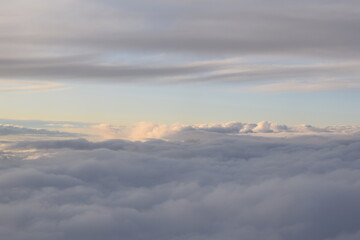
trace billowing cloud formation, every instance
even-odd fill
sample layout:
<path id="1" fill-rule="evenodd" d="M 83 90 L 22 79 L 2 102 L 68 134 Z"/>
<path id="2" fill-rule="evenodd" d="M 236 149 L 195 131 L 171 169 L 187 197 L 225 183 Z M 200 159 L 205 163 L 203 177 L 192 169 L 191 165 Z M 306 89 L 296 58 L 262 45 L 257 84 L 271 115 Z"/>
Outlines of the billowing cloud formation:
<path id="1" fill-rule="evenodd" d="M 59 1 L 35 0 L 30 2 L 25 0 L 4 0 L 0 12 L 0 30 L 2 37 L 0 45 L 0 79 L 50 80 L 79 80 L 101 82 L 105 81 L 120 82 L 205 82 L 219 81 L 256 82 L 275 82 L 275 85 L 266 86 L 265 90 L 280 91 L 293 90 L 301 91 L 317 90 L 332 90 L 342 88 L 359 88 L 359 59 L 360 53 L 358 47 L 360 36 L 358 29 L 360 22 L 358 2 L 353 0 L 335 1 L 308 0 L 302 1 L 262 0 L 186 1 L 173 1 L 155 0 L 149 4 L 146 0 L 127 1 L 73 0 Z M 262 86 L 253 90 L 264 90 Z"/>
<path id="2" fill-rule="evenodd" d="M 3 124 L 0 124 L 0 136 L 18 136 L 18 140 L 25 136 L 32 136 L 34 140 L 38 137 L 85 137 L 89 140 L 119 139 L 132 140 L 132 141 L 154 139 L 173 140 L 183 136 L 193 136 L 209 134 L 213 136 L 217 134 L 234 135 L 248 135 L 272 137 L 281 137 L 303 135 L 323 135 L 354 134 L 360 132 L 360 126 L 337 126 L 317 127 L 305 124 L 292 126 L 265 121 L 257 123 L 229 122 L 220 123 L 198 124 L 158 124 L 147 122 L 140 122 L 132 125 L 120 126 L 105 124 L 86 123 L 82 122 L 50 121 L 28 120 L 18 120 L 0 119 Z M 22 125 L 13 125 L 15 123 Z"/>
<path id="3" fill-rule="evenodd" d="M 8 149 L 0 154 L 0 212 L 0 237 L 7 240 L 37 239 L 41 240 L 78 239 L 160 239 L 213 240 L 234 239 L 255 240 L 260 239 L 293 240 L 356 240 L 360 234 L 360 212 L 358 205 L 360 198 L 360 139 L 358 135 L 329 136 L 305 136 L 290 138 L 267 138 L 248 136 L 227 135 L 223 133 L 197 132 L 197 137 L 186 132 L 187 136 L 177 141 L 154 140 L 146 142 L 132 142 L 121 140 L 114 140 L 102 142 L 90 142 L 85 140 L 28 142 L 16 147 L 39 149 L 25 157 L 22 153 L 18 155 L 14 147 L 11 157 Z M 33 160 L 23 160 L 35 155 L 41 156 Z"/>
<path id="4" fill-rule="evenodd" d="M 175 135 L 190 131 L 216 133 L 233 134 L 252 134 L 265 136 L 268 135 L 275 136 L 273 135 L 281 136 L 296 135 L 319 134 L 345 134 L 356 133 L 360 131 L 360 126 L 339 126 L 317 127 L 309 125 L 305 125 L 290 126 L 278 124 L 266 121 L 257 123 L 228 122 L 224 123 L 202 124 L 187 125 L 183 124 L 158 124 L 143 122 L 128 126 L 115 126 L 104 124 L 96 125 L 92 126 L 96 134 L 108 139 L 120 138 L 134 140 L 141 140 L 150 138 L 161 139 L 171 139 Z"/>

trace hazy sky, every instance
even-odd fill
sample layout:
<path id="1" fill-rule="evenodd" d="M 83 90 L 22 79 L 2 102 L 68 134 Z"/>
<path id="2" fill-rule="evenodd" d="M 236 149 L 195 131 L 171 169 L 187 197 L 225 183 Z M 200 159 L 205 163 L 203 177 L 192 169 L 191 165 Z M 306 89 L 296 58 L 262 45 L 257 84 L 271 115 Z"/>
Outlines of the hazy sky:
<path id="1" fill-rule="evenodd" d="M 152 1 L 74 0 L 53 1 L 45 0 L 1 0 L 0 16 L 0 106 L 2 118 L 81 121 L 123 124 L 144 121 L 163 123 L 193 123 L 235 121 L 256 122 L 264 120 L 293 124 L 307 123 L 321 125 L 359 124 L 360 118 L 358 106 L 360 102 L 360 28 L 360 2 L 348 0 L 340 1 L 307 0 L 301 1 L 262 0 L 240 1 L 231 0 L 217 1 L 210 0 L 174 1 L 156 0 Z"/>

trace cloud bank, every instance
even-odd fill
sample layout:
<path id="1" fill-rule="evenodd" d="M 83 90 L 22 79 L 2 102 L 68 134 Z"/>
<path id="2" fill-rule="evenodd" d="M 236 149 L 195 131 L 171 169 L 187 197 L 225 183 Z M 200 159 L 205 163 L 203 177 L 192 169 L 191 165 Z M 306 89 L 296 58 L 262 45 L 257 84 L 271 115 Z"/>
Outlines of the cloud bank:
<path id="1" fill-rule="evenodd" d="M 95 124 L 93 123 L 80 122 L 70 121 L 55 121 L 35 120 L 29 120 L 3 119 L 4 118 L 0 119 L 0 123 L 4 125 L 13 125 L 22 126 L 28 128 L 46 128 L 51 129 L 56 128 L 54 129 L 71 128 L 87 128 Z"/>
<path id="2" fill-rule="evenodd" d="M 234 239 L 255 240 L 259 239 L 280 240 L 356 240 L 360 235 L 360 212 L 358 205 L 360 198 L 360 135 L 324 136 L 302 136 L 291 138 L 267 138 L 244 135 L 229 135 L 221 133 L 197 132 L 197 137 L 186 132 L 187 136 L 171 141 L 153 140 L 145 142 L 133 142 L 122 140 L 112 140 L 101 142 L 81 140 L 23 142 L 6 149 L 0 153 L 0 211 L 0 237 L 8 240 L 37 239 L 57 240 L 62 239 L 164 239 L 205 240 Z M 24 153 L 25 148 L 34 150 Z"/>
<path id="3" fill-rule="evenodd" d="M 59 137 L 63 136 L 72 137 L 78 136 L 79 135 L 75 134 L 65 132 L 55 131 L 51 131 L 46 129 L 42 129 L 28 128 L 20 126 L 8 124 L 0 124 L 0 136 L 18 135 L 20 136 L 27 135 L 52 136 Z"/>
<path id="4" fill-rule="evenodd" d="M 258 123 L 228 122 L 222 123 L 200 124 L 187 125 L 185 124 L 157 124 L 146 122 L 141 122 L 133 125 L 125 126 L 115 126 L 107 124 L 92 125 L 93 133 L 101 136 L 106 139 L 114 139 L 119 138 L 131 140 L 160 139 L 169 139 L 176 138 L 177 135 L 193 133 L 214 133 L 232 135 L 245 135 L 266 136 L 270 137 L 281 136 L 312 135 L 316 134 L 320 135 L 333 134 L 354 134 L 360 132 L 360 126 L 337 126 L 317 127 L 310 125 L 303 124 L 303 125 L 290 126 L 267 121 L 263 121 Z"/>
<path id="5" fill-rule="evenodd" d="M 360 134 L 360 126 L 332 126 L 318 127 L 306 124 L 298 125 L 294 126 L 265 121 L 254 123 L 235 122 L 237 121 L 218 123 L 194 124 L 182 124 L 178 123 L 172 124 L 159 124 L 148 122 L 140 122 L 135 124 L 122 126 L 116 125 L 80 122 L 56 121 L 22 120 L 0 119 L 0 134 L 6 141 L 9 137 L 13 137 L 19 141 L 28 137 L 34 139 L 47 137 L 55 139 L 63 137 L 68 138 L 75 138 L 82 137 L 88 140 L 99 141 L 109 139 L 121 139 L 133 141 L 145 141 L 153 139 L 160 139 L 170 141 L 185 137 L 203 136 L 208 135 L 212 137 L 219 136 L 217 137 L 236 135 L 243 136 L 248 135 L 252 136 L 273 137 L 291 137 L 303 135 L 333 135 Z"/>

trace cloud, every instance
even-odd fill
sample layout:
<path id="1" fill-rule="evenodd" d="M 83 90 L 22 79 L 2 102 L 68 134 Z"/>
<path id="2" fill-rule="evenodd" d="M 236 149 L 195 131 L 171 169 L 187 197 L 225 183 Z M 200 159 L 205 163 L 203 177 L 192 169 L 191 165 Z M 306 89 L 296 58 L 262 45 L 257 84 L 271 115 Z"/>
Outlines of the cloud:
<path id="1" fill-rule="evenodd" d="M 199 132 L 240 135 L 244 135 L 248 134 L 253 135 L 274 137 L 275 136 L 284 136 L 318 134 L 353 134 L 359 132 L 360 130 L 359 126 L 335 126 L 319 127 L 303 124 L 304 125 L 288 126 L 283 124 L 279 124 L 267 121 L 257 123 L 227 122 L 223 123 L 201 124 L 185 125 L 187 124 L 158 124 L 146 122 L 141 122 L 133 125 L 125 126 L 115 126 L 107 124 L 101 124 L 92 126 L 92 133 L 101 136 L 106 139 L 112 139 L 119 138 L 133 140 L 158 139 L 171 139 L 177 136 L 184 135 L 191 135 L 195 132 Z"/>
<path id="2" fill-rule="evenodd" d="M 8 124 L 0 124 L 0 136 L 4 136 L 15 135 L 22 136 L 26 135 L 51 136 L 61 137 L 62 136 L 67 137 L 71 137 L 80 136 L 77 134 L 64 132 L 56 131 L 51 131 L 46 129 L 42 129 L 28 128 L 20 126 Z"/>
<path id="3" fill-rule="evenodd" d="M 126 126 L 114 126 L 107 124 L 101 124 L 93 126 L 95 133 L 100 135 L 106 138 L 124 138 L 132 140 L 138 140 L 150 138 L 162 138 L 166 136 L 170 135 L 183 129 L 187 126 L 180 124 L 173 124 L 169 125 L 163 124 L 157 124 L 146 122 L 141 122 L 134 125 Z"/>
<path id="4" fill-rule="evenodd" d="M 198 1 L 190 3 L 186 1 L 178 1 L 166 2 L 162 0 L 154 1 L 151 5 L 141 0 L 131 4 L 125 1 L 96 1 L 70 0 L 59 3 L 50 4 L 43 0 L 39 0 L 28 3 L 22 0 L 6 1 L 2 10 L 2 20 L 1 28 L 6 31 L 5 45 L 11 45 L 10 39 L 17 45 L 39 47 L 45 43 L 47 48 L 50 44 L 60 47 L 76 47 L 76 50 L 89 48 L 99 50 L 146 50 L 166 52 L 214 53 L 219 54 L 284 54 L 307 55 L 340 57 L 359 56 L 356 48 L 359 35 L 354 30 L 359 23 L 358 10 L 358 3 L 352 0 L 348 0 L 340 2 L 328 1 L 325 7 L 323 1 L 304 1 L 295 4 L 282 1 L 240 1 L 227 0 L 220 3 L 216 1 Z M 12 16 L 17 13 L 24 17 L 13 22 Z"/>
<path id="5" fill-rule="evenodd" d="M 4 136 L 3 140 L 7 140 L 8 136 L 16 136 L 17 140 L 23 139 L 24 141 L 29 136 L 36 140 L 36 137 L 65 137 L 74 138 L 83 137 L 88 140 L 121 139 L 133 141 L 147 141 L 153 139 L 172 140 L 186 138 L 206 138 L 207 136 L 211 138 L 216 137 L 235 135 L 247 135 L 269 137 L 288 137 L 304 135 L 325 135 L 358 134 L 360 131 L 360 126 L 330 126 L 318 127 L 305 124 L 293 126 L 266 121 L 256 123 L 232 122 L 197 124 L 182 124 L 178 123 L 170 124 L 159 124 L 148 122 L 140 122 L 135 124 L 119 126 L 102 123 L 103 124 L 80 122 L 58 121 L 24 120 L 0 119 L 0 136 Z"/>
<path id="6" fill-rule="evenodd" d="M 261 92 L 301 92 L 324 91 L 334 90 L 347 89 L 356 89 L 360 87 L 360 83 L 358 82 L 348 81 L 325 80 L 321 81 L 312 81 L 308 82 L 294 81 L 279 83 L 266 84 L 242 89 L 238 89 L 242 92 L 248 91 Z"/>
<path id="7" fill-rule="evenodd" d="M 56 121 L 36 120 L 26 120 L 6 119 L 0 119 L 0 123 L 6 125 L 4 124 L 11 125 L 17 125 L 22 126 L 28 128 L 56 128 L 54 129 L 60 128 L 58 129 L 65 128 L 87 128 L 96 124 L 92 123 L 80 122 L 68 121 Z"/>
<path id="8" fill-rule="evenodd" d="M 37 82 L 21 81 L 1 81 L 0 79 L 0 85 L 6 86 L 8 87 L 2 87 L 1 86 L 0 91 L 7 91 L 5 92 L 14 91 L 38 91 L 36 90 L 49 91 L 60 90 L 62 89 L 58 87 L 60 87 L 63 85 L 56 83 Z"/>
<path id="9" fill-rule="evenodd" d="M 359 152 L 360 140 L 358 135 L 303 136 L 290 138 L 267 138 L 244 135 L 229 135 L 217 132 L 211 138 L 208 132 L 196 132 L 206 138 L 171 141 L 152 140 L 145 142 L 134 142 L 119 140 L 96 142 L 81 140 L 22 142 L 22 149 L 36 148 L 38 152 L 27 152 L 28 156 L 50 153 L 31 160 L 24 161 L 24 153 L 17 154 L 18 147 L 11 150 L 13 155 L 9 158 L 0 153 L 0 198 L 1 221 L 0 236 L 9 240 L 30 238 L 55 240 L 60 239 L 161 239 L 243 239 L 247 240 L 266 239 L 352 240 L 358 237 L 360 230 L 359 191 L 360 183 Z"/>
<path id="10" fill-rule="evenodd" d="M 241 83 L 245 82 L 270 83 L 280 81 L 280 86 L 269 86 L 273 90 L 307 91 L 311 89 L 328 90 L 358 87 L 359 69 L 359 57 L 358 44 L 360 36 L 357 30 L 360 21 L 358 7 L 358 2 L 352 0 L 324 2 L 320 0 L 313 1 L 289 2 L 279 0 L 269 1 L 236 1 L 230 0 L 220 1 L 171 1 L 155 0 L 150 4 L 143 0 L 139 0 L 131 3 L 127 1 L 69 0 L 58 3 L 41 0 L 31 1 L 16 0 L 4 2 L 0 11 L 2 40 L 0 44 L 0 78 L 14 80 L 69 82 L 76 80 L 86 82 L 130 82 L 153 83 L 236 82 Z M 333 83 L 324 82 L 323 79 L 330 79 Z"/>

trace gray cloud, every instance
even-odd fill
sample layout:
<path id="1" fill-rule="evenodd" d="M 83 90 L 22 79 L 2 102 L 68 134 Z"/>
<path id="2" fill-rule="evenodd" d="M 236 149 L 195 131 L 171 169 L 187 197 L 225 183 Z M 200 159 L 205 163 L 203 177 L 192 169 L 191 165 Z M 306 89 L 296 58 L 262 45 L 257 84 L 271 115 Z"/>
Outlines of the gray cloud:
<path id="1" fill-rule="evenodd" d="M 101 81 L 120 82 L 151 82 L 174 83 L 211 82 L 260 82 L 298 80 L 311 80 L 316 83 L 322 80 L 330 80 L 334 82 L 339 81 L 345 86 L 349 81 L 359 85 L 356 78 L 360 74 L 359 69 L 360 64 L 357 62 L 335 63 L 301 66 L 270 64 L 254 64 L 231 61 L 197 62 L 193 62 L 174 64 L 146 64 L 142 65 L 136 64 L 103 64 L 97 61 L 80 62 L 82 61 L 68 62 L 67 58 L 59 59 L 55 58 L 41 59 L 31 58 L 25 60 L 21 59 L 3 60 L 9 62 L 4 64 L 0 64 L 1 74 L 2 78 L 29 79 L 46 80 L 50 79 L 62 81 L 83 80 L 97 82 Z"/>
<path id="2" fill-rule="evenodd" d="M 26 127 L 19 126 L 8 124 L 0 124 L 0 136 L 17 135 L 39 135 L 54 136 L 61 137 L 59 136 L 71 137 L 80 136 L 77 134 L 64 132 L 56 131 L 52 131 L 45 129 L 26 128 Z"/>
<path id="3" fill-rule="evenodd" d="M 119 49 L 173 51 L 184 51 L 204 53 L 247 54 L 260 53 L 320 55 L 344 56 L 357 55 L 357 43 L 360 35 L 355 30 L 359 24 L 358 9 L 358 2 L 349 0 L 340 2 L 327 1 L 325 6 L 324 1 L 303 1 L 299 3 L 280 1 L 221 1 L 198 1 L 194 2 L 174 1 L 167 3 L 161 0 L 155 1 L 150 5 L 143 1 L 136 1 L 136 4 L 130 4 L 125 1 L 93 1 L 88 5 L 86 1 L 72 0 L 60 5 L 56 3 L 49 5 L 42 1 L 37 1 L 31 4 L 24 4 L 24 1 L 16 1 L 12 4 L 7 4 L 11 11 L 4 7 L 4 19 L 10 18 L 9 14 L 16 12 L 23 13 L 24 19 L 16 22 L 6 21 L 3 28 L 12 26 L 17 30 L 32 27 L 33 31 L 25 31 L 23 39 L 20 34 L 11 29 L 4 35 L 24 43 L 43 44 L 71 45 L 103 49 Z M 42 23 L 41 18 L 46 18 L 49 20 Z M 79 8 L 69 8 L 72 4 Z"/>
<path id="4" fill-rule="evenodd" d="M 171 1 L 155 0 L 150 4 L 142 0 L 131 2 L 125 1 L 96 1 L 70 0 L 60 3 L 37 0 L 30 3 L 22 0 L 4 2 L 1 12 L 0 30 L 2 34 L 2 40 L 0 44 L 0 77 L 14 79 L 78 80 L 131 82 L 136 81 L 184 82 L 205 81 L 272 81 L 305 80 L 318 82 L 323 79 L 333 79 L 340 83 L 345 80 L 358 83 L 359 70 L 358 63 L 359 53 L 358 44 L 360 35 L 357 29 L 360 23 L 358 2 L 350 0 L 342 1 L 308 1 L 294 2 L 276 0 L 266 1 Z M 225 64 L 196 65 L 192 59 L 226 59 L 235 57 L 242 59 L 246 57 L 270 59 L 268 64 L 260 64 L 254 61 Z M 146 61 L 129 63 L 118 56 L 148 56 Z M 274 64 L 283 58 L 292 59 L 293 65 Z M 355 87 L 359 85 L 347 83 L 346 86 L 335 84 L 337 88 Z M 161 54 L 164 58 L 158 62 L 152 59 Z"/>
<path id="5" fill-rule="evenodd" d="M 50 128 L 87 128 L 95 124 L 93 123 L 80 122 L 68 121 L 55 121 L 35 120 L 26 120 L 6 119 L 0 119 L 0 123 L 3 125 L 9 125 L 9 126 L 13 125 L 22 126 L 26 128 L 43 128 L 41 129 Z"/>
<path id="6" fill-rule="evenodd" d="M 30 238 L 43 239 L 160 239 L 274 239 L 345 240 L 356 239 L 360 233 L 359 190 L 360 143 L 358 135 L 326 136 L 306 136 L 291 138 L 266 138 L 246 136 L 230 136 L 220 133 L 197 132 L 198 138 L 194 135 L 174 141 L 163 141 L 133 142 L 118 140 L 91 142 L 84 140 L 23 142 L 21 148 L 38 148 L 37 152 L 27 153 L 33 160 L 24 161 L 23 153 L 17 155 L 15 147 L 11 159 L 1 157 L 0 180 L 1 191 L 0 196 L 1 221 L 0 236 L 9 240 Z"/>
<path id="7" fill-rule="evenodd" d="M 14 62 L 11 67 L 7 64 L 0 65 L 1 73 L 2 77 L 10 78 L 31 79 L 52 79 L 59 80 L 63 79 L 72 80 L 76 79 L 81 80 L 85 79 L 98 81 L 102 79 L 105 80 L 125 82 L 136 81 L 164 81 L 164 78 L 167 78 L 166 82 L 172 82 L 172 80 L 180 77 L 184 78 L 198 74 L 202 74 L 206 73 L 211 74 L 213 72 L 225 67 L 223 64 L 205 63 L 200 63 L 154 66 L 126 65 L 102 64 L 98 62 L 68 62 L 66 58 L 62 59 L 51 58 L 47 59 L 32 59 L 22 60 L 23 59 L 3 60 L 9 62 Z M 48 59 L 50 63 L 46 63 Z M 20 62 L 19 65 L 15 63 Z"/>

